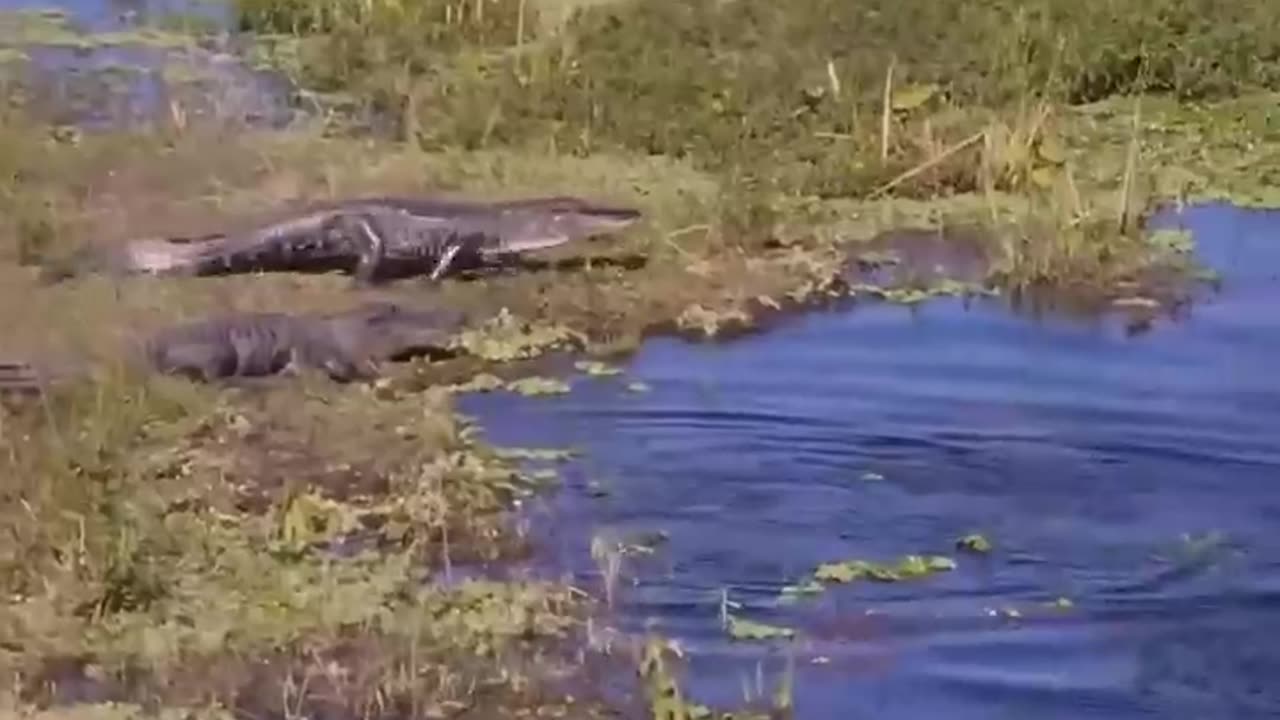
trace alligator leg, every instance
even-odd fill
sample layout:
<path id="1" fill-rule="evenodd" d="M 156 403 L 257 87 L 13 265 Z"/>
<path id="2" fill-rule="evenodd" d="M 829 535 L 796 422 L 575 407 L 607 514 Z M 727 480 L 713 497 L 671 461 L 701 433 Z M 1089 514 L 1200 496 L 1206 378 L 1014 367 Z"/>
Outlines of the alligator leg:
<path id="1" fill-rule="evenodd" d="M 332 359 L 325 362 L 323 369 L 330 379 L 339 383 L 348 383 L 358 381 L 367 381 L 375 379 L 379 376 L 379 371 L 375 363 L 371 361 L 349 361 Z"/>
<path id="2" fill-rule="evenodd" d="M 304 351 L 295 349 L 289 363 L 280 374 L 297 377 L 313 373 L 323 375 L 336 382 L 341 383 L 372 379 L 377 376 L 376 370 L 363 367 L 359 362 L 342 356 L 341 352 L 328 348 L 313 348 Z"/>
<path id="3" fill-rule="evenodd" d="M 442 249 L 433 269 L 428 276 L 431 281 L 439 280 L 443 276 L 453 267 L 457 258 L 464 249 L 485 246 L 491 239 L 482 231 L 450 232 L 443 240 L 437 241 L 437 247 Z"/>
<path id="4" fill-rule="evenodd" d="M 386 243 L 386 233 L 373 215 L 368 213 L 351 214 L 342 213 L 326 224 L 326 228 L 331 228 L 343 234 L 346 239 L 354 243 L 358 257 L 353 276 L 353 286 L 362 287 L 371 285 L 375 282 L 385 253 Z"/>
<path id="5" fill-rule="evenodd" d="M 430 281 L 435 281 L 444 275 L 451 266 L 453 261 L 463 247 L 460 243 L 452 243 L 446 246 L 435 266 L 429 275 Z"/>

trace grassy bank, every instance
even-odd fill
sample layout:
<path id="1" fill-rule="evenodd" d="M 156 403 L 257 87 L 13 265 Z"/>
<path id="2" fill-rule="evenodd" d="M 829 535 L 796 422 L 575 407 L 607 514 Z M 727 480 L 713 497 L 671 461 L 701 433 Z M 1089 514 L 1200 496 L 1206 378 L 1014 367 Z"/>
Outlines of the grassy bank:
<path id="1" fill-rule="evenodd" d="M 604 153 L 673 158 L 714 179 L 723 197 L 720 226 L 752 251 L 800 207 L 843 211 L 837 200 L 899 198 L 918 200 L 1006 193 L 1038 203 L 1014 224 L 989 212 L 981 219 L 992 231 L 993 282 L 1007 289 L 1066 286 L 1074 294 L 1108 295 L 1147 269 L 1167 265 L 1169 258 L 1144 242 L 1137 222 L 1153 200 L 1170 196 L 1170 177 L 1151 180 L 1164 166 L 1201 162 L 1194 133 L 1167 132 L 1168 113 L 1144 117 L 1137 105 L 1115 101 L 1145 95 L 1172 99 L 1186 108 L 1280 89 L 1280 23 L 1261 1 L 1239 0 L 1220 5 L 1154 0 L 1122 6 L 1105 0 L 973 3 L 951 2 L 790 3 L 659 0 L 645 3 L 509 0 L 487 3 L 342 3 L 239 0 L 242 26 L 273 37 L 268 54 L 309 89 L 352 97 L 363 110 L 391 118 L 401 137 L 429 151 L 456 149 L 533 152 L 588 157 Z M 1110 102 L 1117 114 L 1082 118 L 1077 107 Z M 1216 134 L 1228 114 L 1196 122 Z"/>
<path id="2" fill-rule="evenodd" d="M 603 354 L 633 348 L 646 333 L 674 329 L 709 335 L 759 323 L 791 305 L 867 295 L 912 302 L 939 291 L 1052 292 L 1093 309 L 1118 299 L 1177 304 L 1195 267 L 1182 237 L 1147 234 L 1139 222 L 1154 202 L 1222 198 L 1263 206 L 1280 200 L 1268 187 L 1280 156 L 1275 117 L 1280 21 L 1260 2 L 996 2 L 689 2 L 685 0 L 324 3 L 310 0 L 240 0 L 241 23 L 259 35 L 258 52 L 315 91 L 392 120 L 395 138 L 359 136 L 334 119 L 280 131 L 217 128 L 180 119 L 141 132 L 68 133 L 10 107 L 0 128 L 0 311 L 8 353 L 87 353 L 101 361 L 101 378 L 0 416 L 0 525 L 11 530 L 0 550 L 1 707 L 109 700 L 226 712 L 228 717 L 290 717 L 340 709 L 361 717 L 589 715 L 577 650 L 591 599 L 557 582 L 465 580 L 460 566 L 503 567 L 529 550 L 509 511 L 542 477 L 524 473 L 456 419 L 446 385 L 487 371 L 510 377 L 541 370 L 511 361 L 557 339 Z M 640 206 L 647 221 L 623 237 L 542 254 L 517 274 L 394 284 L 372 293 L 416 304 L 446 304 L 470 315 L 469 359 L 401 368 L 376 389 L 300 381 L 257 393 L 130 377 L 114 365 L 121 343 L 147 328 L 220 309 L 339 309 L 356 301 L 343 277 L 270 275 L 181 281 L 83 279 L 50 287 L 38 275 L 83 244 L 159 234 L 197 234 L 305 200 L 384 192 L 506 196 L 563 192 Z M 909 262 L 894 290 L 868 288 L 847 273 L 851 255 L 915 249 L 887 231 L 903 227 L 940 236 L 962 284 Z M 659 676 L 656 711 L 687 712 L 677 690 Z"/>

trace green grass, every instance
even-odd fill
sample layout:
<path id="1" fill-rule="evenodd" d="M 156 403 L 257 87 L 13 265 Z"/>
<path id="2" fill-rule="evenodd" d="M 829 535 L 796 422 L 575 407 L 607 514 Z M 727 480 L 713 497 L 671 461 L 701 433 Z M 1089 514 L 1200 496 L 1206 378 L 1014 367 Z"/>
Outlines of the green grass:
<path id="1" fill-rule="evenodd" d="M 1171 92 L 1184 99 L 1212 99 L 1258 88 L 1276 89 L 1280 78 L 1280 21 L 1263 1 L 1243 0 L 1221 3 L 1152 0 L 1122 5 L 1105 0 L 973 3 L 923 0 L 850 3 L 816 0 L 791 3 L 661 0 L 591 4 L 561 31 L 536 31 L 534 22 L 516 20 L 548 9 L 537 0 L 488 3 L 481 19 L 448 10 L 473 5 L 431 1 L 409 5 L 385 0 L 361 5 L 361 13 L 335 10 L 350 5 L 324 2 L 240 0 L 243 23 L 254 30 L 300 33 L 310 51 L 298 71 L 303 80 L 318 88 L 352 90 L 404 113 L 427 147 L 466 147 L 553 142 L 566 153 L 618 148 L 690 158 L 719 170 L 747 172 L 764 182 L 781 168 L 800 175 L 785 186 L 849 194 L 865 191 L 885 178 L 888 168 L 851 164 L 872 159 L 880 131 L 882 85 L 892 63 L 897 87 L 938 85 L 935 107 L 950 105 L 969 111 L 1006 108 L 1034 95 L 1055 102 L 1088 102 L 1133 92 Z M 537 43 L 517 53 L 517 24 Z"/>
<path id="2" fill-rule="evenodd" d="M 319 387 L 281 389 L 256 402 L 181 383 L 107 375 L 52 396 L 42 411 L 5 413 L 0 431 L 0 469 L 8 479 L 0 503 L 7 536 L 0 559 L 6 601 L 0 608 L 0 670 L 29 703 L 55 700 L 57 686 L 86 679 L 105 698 L 191 706 L 214 700 L 230 703 L 240 713 L 341 707 L 358 714 L 415 706 L 419 711 L 518 701 L 530 680 L 561 662 L 547 653 L 574 629 L 581 604 L 563 587 L 539 583 L 467 581 L 452 587 L 432 584 L 427 573 L 469 560 L 495 560 L 511 550 L 501 515 L 513 497 L 532 492 L 533 482 L 468 438 L 450 414 L 447 395 L 349 392 L 318 394 Z M 339 539 L 367 549 L 351 554 L 328 546 Z"/>
<path id="3" fill-rule="evenodd" d="M 638 154 L 680 159 L 715 179 L 725 198 L 721 223 L 750 246 L 795 208 L 815 199 L 926 199 L 997 191 L 1037 199 L 1036 217 L 995 232 L 1018 237 L 997 242 L 1005 256 L 991 279 L 1009 289 L 1060 285 L 1078 294 L 1088 279 L 1131 277 L 1147 249 L 1132 222 L 1101 216 L 1095 191 L 1112 181 L 1075 173 L 1069 193 L 1082 196 L 1064 204 L 1059 177 L 1063 159 L 1043 150 L 1078 144 L 1072 108 L 1120 96 L 1163 95 L 1183 103 L 1215 103 L 1280 88 L 1280 21 L 1262 1 L 1238 0 L 1224 4 L 1155 0 L 1123 5 L 1104 0 L 975 3 L 919 1 L 847 3 L 813 0 L 791 3 L 664 0 L 567 4 L 515 0 L 479 5 L 380 1 L 354 6 L 330 2 L 240 0 L 240 16 L 246 29 L 288 35 L 288 70 L 310 88 L 351 95 L 398 120 L 401 136 L 428 150 L 544 151 L 559 155 Z M 1110 209 L 1140 217 L 1151 195 Z M 1158 171 L 1141 158 L 1130 179 Z M 1120 142 L 1148 142 L 1144 132 Z M 1079 227 L 1082 207 L 1093 221 Z"/>

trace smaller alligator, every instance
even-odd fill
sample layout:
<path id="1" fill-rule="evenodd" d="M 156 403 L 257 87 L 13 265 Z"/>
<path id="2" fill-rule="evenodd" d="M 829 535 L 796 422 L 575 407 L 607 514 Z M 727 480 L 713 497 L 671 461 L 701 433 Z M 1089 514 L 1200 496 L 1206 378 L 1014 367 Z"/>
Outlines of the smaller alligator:
<path id="1" fill-rule="evenodd" d="M 185 377 L 198 381 L 250 378 L 318 371 L 341 383 L 378 377 L 378 364 L 446 348 L 448 341 L 463 322 L 461 313 L 407 309 L 392 302 L 368 302 L 352 310 L 326 314 L 292 315 L 280 313 L 233 313 L 167 328 L 146 339 L 129 360 L 147 371 Z M 0 363 L 0 391 L 38 392 L 50 383 L 84 375 L 83 367 L 54 370 L 19 361 Z"/>
<path id="2" fill-rule="evenodd" d="M 386 278 L 424 275 L 435 281 L 459 263 L 477 265 L 493 258 L 558 246 L 574 240 L 620 231 L 641 218 L 639 209 L 595 204 L 579 198 L 558 196 L 489 203 L 406 197 L 370 197 L 317 204 L 284 219 L 241 232 L 182 238 L 135 240 L 80 262 L 91 268 L 115 273 L 199 276 L 271 271 L 346 272 L 353 275 L 355 285 L 367 285 Z M 59 271 L 57 280 L 75 273 Z"/>

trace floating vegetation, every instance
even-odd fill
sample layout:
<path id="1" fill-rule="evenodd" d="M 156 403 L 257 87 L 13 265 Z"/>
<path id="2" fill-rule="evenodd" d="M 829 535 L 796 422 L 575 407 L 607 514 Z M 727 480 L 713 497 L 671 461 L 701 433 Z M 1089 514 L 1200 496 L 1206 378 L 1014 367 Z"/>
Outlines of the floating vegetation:
<path id="1" fill-rule="evenodd" d="M 779 639 L 789 639 L 795 636 L 795 631 L 790 628 L 776 626 L 745 619 L 734 615 L 732 610 L 741 609 L 741 604 L 729 600 L 728 589 L 721 589 L 720 620 L 722 626 L 732 639 L 746 641 L 755 641 Z"/>
<path id="2" fill-rule="evenodd" d="M 924 577 L 940 572 L 956 569 L 955 561 L 945 556 L 925 555 L 909 555 L 892 564 L 879 564 L 861 560 L 853 560 L 821 564 L 812 575 L 817 581 L 839 583 L 848 583 L 861 579 L 865 579 L 883 582 L 893 582 Z"/>
<path id="3" fill-rule="evenodd" d="M 591 360 L 581 360 L 574 363 L 574 368 L 589 375 L 599 377 L 620 375 L 623 371 L 619 368 L 597 361 Z"/>
<path id="4" fill-rule="evenodd" d="M 925 287 L 889 287 L 866 283 L 858 283 L 850 284 L 844 293 L 851 297 L 870 296 L 887 302 L 905 305 L 917 305 L 931 299 L 944 297 L 999 296 L 1000 290 L 977 283 L 964 282 L 948 278 L 943 278 Z"/>
<path id="5" fill-rule="evenodd" d="M 570 460 L 578 455 L 578 451 L 567 449 L 522 448 L 517 447 L 500 447 L 495 449 L 495 454 L 500 458 L 507 460 L 517 460 L 563 462 Z"/>
<path id="6" fill-rule="evenodd" d="M 537 396 L 567 394 L 571 390 L 571 386 L 566 382 L 555 378 L 543 377 L 529 377 L 515 380 L 506 384 L 506 390 L 527 396 Z"/>
<path id="7" fill-rule="evenodd" d="M 974 533 L 966 535 L 956 540 L 956 548 L 970 552 L 984 554 L 992 551 L 992 543 L 983 535 Z"/>
<path id="8" fill-rule="evenodd" d="M 795 636 L 795 629 L 771 625 L 741 618 L 730 614 L 726 618 L 726 630 L 732 639 L 742 641 L 758 641 L 780 639 L 789 639 Z"/>
<path id="9" fill-rule="evenodd" d="M 820 594 L 826 589 L 823 585 L 815 579 L 810 579 L 799 584 L 784 586 L 781 591 L 780 602 L 787 604 L 796 602 L 803 598 Z"/>

